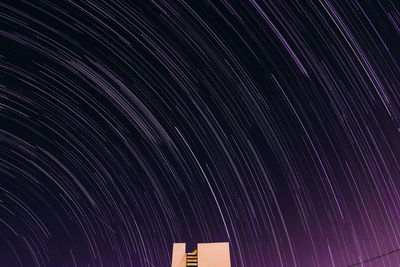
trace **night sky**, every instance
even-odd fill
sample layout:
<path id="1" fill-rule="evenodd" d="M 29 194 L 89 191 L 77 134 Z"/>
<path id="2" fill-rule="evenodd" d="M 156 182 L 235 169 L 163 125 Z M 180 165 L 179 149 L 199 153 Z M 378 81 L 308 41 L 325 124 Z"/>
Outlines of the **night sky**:
<path id="1" fill-rule="evenodd" d="M 173 242 L 186 242 L 189 250 L 202 242 L 231 242 L 232 267 L 344 267 L 400 249 L 400 0 L 349 1 L 315 0 L 309 1 L 291 0 L 149 1 L 107 0 L 0 0 L 0 267 L 76 267 L 170 266 Z M 395 252 L 361 265 L 368 267 L 400 267 L 400 252 Z"/>

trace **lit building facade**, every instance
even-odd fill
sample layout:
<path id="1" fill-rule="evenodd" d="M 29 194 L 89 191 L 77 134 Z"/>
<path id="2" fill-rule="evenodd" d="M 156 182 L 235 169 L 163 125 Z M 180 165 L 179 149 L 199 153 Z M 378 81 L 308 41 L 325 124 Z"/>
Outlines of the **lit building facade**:
<path id="1" fill-rule="evenodd" d="M 231 267 L 230 259 L 229 242 L 222 242 L 220 243 L 201 243 L 197 244 L 197 250 L 187 253 L 186 250 L 186 243 L 173 243 L 172 263 L 171 267 Z"/>

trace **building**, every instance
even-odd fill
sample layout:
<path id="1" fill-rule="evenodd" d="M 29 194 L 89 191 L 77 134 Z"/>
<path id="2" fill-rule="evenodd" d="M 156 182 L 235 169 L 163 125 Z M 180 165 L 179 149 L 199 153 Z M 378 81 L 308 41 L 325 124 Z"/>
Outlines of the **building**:
<path id="1" fill-rule="evenodd" d="M 197 250 L 187 253 L 186 250 L 186 243 L 173 243 L 172 263 L 171 267 L 231 267 L 230 259 L 229 244 L 228 242 L 222 242 L 220 243 L 201 243 L 197 244 Z"/>

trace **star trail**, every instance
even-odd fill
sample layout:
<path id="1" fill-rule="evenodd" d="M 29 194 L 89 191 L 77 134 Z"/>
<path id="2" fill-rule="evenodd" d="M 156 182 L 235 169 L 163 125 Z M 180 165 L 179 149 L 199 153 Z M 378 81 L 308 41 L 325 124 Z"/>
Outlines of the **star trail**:
<path id="1" fill-rule="evenodd" d="M 0 0 L 0 267 L 75 267 L 170 266 L 173 241 L 187 243 L 189 250 L 201 242 L 230 242 L 232 267 L 283 267 L 400 266 L 400 35 L 400 2 L 395 0 L 347 1 L 319 0 L 168 1 L 88 0 Z"/>

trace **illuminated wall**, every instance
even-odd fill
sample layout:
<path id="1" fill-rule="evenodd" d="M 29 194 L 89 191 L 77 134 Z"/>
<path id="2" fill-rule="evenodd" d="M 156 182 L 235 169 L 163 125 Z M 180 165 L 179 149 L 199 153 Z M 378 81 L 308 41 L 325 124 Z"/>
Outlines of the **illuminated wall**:
<path id="1" fill-rule="evenodd" d="M 173 244 L 172 263 L 171 267 L 186 267 L 186 244 L 184 243 L 175 243 Z"/>
<path id="2" fill-rule="evenodd" d="M 206 267 L 231 267 L 230 260 L 229 242 L 223 242 L 219 243 L 199 243 L 197 247 L 197 251 L 191 253 L 186 253 L 186 243 L 175 243 L 173 246 L 172 267 L 184 267 L 191 266 Z M 196 262 L 195 260 L 186 260 L 190 258 L 186 255 L 190 255 L 191 259 L 197 253 L 197 264 L 192 262 Z"/>
<path id="3" fill-rule="evenodd" d="M 198 259 L 199 267 L 231 267 L 230 260 L 229 243 L 225 242 L 223 243 L 202 243 L 198 244 Z"/>

